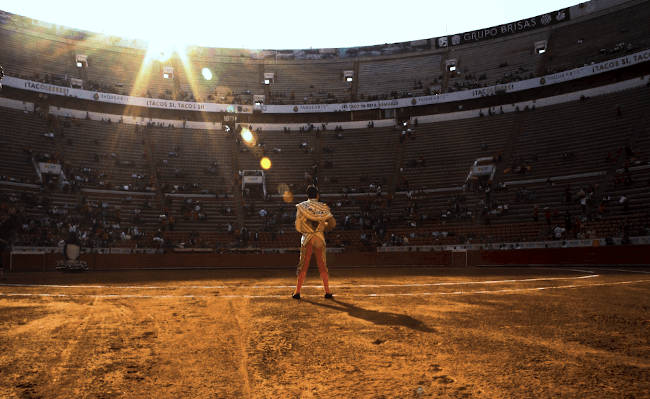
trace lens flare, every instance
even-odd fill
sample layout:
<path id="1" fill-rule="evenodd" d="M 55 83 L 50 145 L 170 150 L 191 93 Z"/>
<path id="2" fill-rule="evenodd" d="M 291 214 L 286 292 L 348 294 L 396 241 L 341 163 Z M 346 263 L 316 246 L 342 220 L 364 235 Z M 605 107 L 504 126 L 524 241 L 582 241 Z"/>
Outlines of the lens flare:
<path id="1" fill-rule="evenodd" d="M 290 190 L 289 186 L 286 183 L 279 183 L 277 187 L 277 192 L 280 196 L 281 195 L 285 192 Z"/>
<path id="2" fill-rule="evenodd" d="M 251 143 L 253 140 L 253 135 L 250 130 L 244 127 L 243 127 L 241 131 L 241 136 L 243 140 L 247 143 Z"/>
<path id="3" fill-rule="evenodd" d="M 272 164 L 270 159 L 267 157 L 263 157 L 260 161 L 260 166 L 265 170 L 266 170 L 270 169 Z"/>
<path id="4" fill-rule="evenodd" d="M 293 194 L 292 192 L 287 190 L 287 191 L 284 192 L 282 197 L 284 202 L 287 203 L 292 203 L 294 199 Z"/>
<path id="5" fill-rule="evenodd" d="M 211 71 L 209 68 L 205 67 L 202 70 L 202 76 L 203 76 L 205 80 L 211 80 L 213 76 Z"/>
<path id="6" fill-rule="evenodd" d="M 282 195 L 282 198 L 285 203 L 292 203 L 294 198 L 289 186 L 285 183 L 282 183 L 277 186 L 277 190 L 278 194 Z"/>

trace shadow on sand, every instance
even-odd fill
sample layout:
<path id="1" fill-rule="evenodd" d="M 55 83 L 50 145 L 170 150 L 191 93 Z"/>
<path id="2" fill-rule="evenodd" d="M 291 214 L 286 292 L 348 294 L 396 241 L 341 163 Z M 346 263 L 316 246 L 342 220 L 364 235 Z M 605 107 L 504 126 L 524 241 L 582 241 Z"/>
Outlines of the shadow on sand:
<path id="1" fill-rule="evenodd" d="M 407 315 L 390 312 L 384 312 L 366 309 L 356 306 L 352 304 L 335 299 L 330 302 L 325 303 L 312 301 L 307 299 L 301 299 L 302 302 L 306 302 L 318 306 L 342 312 L 346 312 L 349 316 L 372 322 L 377 325 L 396 326 L 401 326 L 424 332 L 436 332 L 436 330 L 426 326 L 423 322 Z"/>

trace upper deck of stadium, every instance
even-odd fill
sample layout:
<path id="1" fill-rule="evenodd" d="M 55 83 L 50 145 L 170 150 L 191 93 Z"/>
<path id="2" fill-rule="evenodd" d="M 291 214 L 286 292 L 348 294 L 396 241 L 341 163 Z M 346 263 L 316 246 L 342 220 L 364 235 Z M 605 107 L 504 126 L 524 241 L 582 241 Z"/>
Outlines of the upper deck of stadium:
<path id="1" fill-rule="evenodd" d="M 8 76 L 66 87 L 73 87 L 102 93 L 180 101 L 250 105 L 257 101 L 267 105 L 324 104 L 400 99 L 481 88 L 538 77 L 645 49 L 650 45 L 650 3 L 646 1 L 601 0 L 593 1 L 492 27 L 441 37 L 364 47 L 302 50 L 259 50 L 189 47 L 185 55 L 176 53 L 163 60 L 152 60 L 145 44 L 138 41 L 60 27 L 4 12 L 0 13 L 0 37 L 3 42 L 2 61 Z M 212 76 L 208 81 L 202 72 L 207 68 Z"/>

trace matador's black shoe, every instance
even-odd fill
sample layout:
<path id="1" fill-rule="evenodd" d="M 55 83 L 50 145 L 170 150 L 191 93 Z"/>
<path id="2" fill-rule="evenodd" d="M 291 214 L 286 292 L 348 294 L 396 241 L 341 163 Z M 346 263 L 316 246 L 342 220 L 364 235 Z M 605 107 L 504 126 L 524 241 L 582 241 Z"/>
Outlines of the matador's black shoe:
<path id="1" fill-rule="evenodd" d="M 294 293 L 292 296 L 293 299 L 300 300 L 301 298 L 300 294 L 298 293 Z"/>
<path id="2" fill-rule="evenodd" d="M 333 299 L 333 294 L 331 293 L 326 293 L 324 296 L 324 298 L 329 299 Z"/>

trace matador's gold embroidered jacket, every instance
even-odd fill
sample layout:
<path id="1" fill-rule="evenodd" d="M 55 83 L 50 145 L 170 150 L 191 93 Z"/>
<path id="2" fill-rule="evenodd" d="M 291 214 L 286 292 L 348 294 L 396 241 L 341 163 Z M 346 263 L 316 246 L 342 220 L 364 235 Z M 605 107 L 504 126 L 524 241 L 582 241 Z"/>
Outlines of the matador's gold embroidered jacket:
<path id="1" fill-rule="evenodd" d="M 302 233 L 301 246 L 307 245 L 313 237 L 319 238 L 325 245 L 324 231 L 331 231 L 336 226 L 336 222 L 327 205 L 314 199 L 309 199 L 296 205 L 297 209 L 295 227 L 298 232 Z"/>

